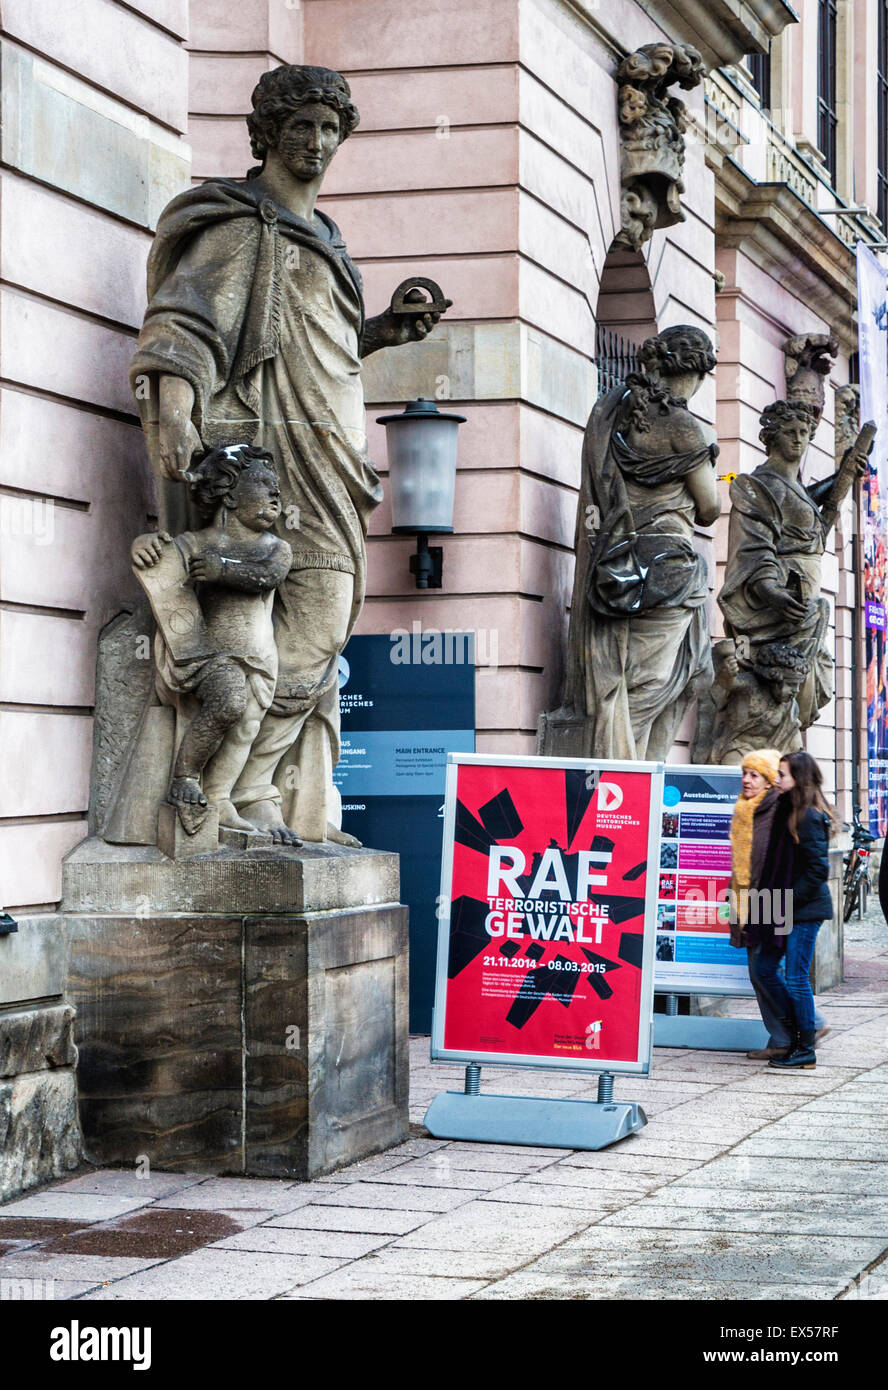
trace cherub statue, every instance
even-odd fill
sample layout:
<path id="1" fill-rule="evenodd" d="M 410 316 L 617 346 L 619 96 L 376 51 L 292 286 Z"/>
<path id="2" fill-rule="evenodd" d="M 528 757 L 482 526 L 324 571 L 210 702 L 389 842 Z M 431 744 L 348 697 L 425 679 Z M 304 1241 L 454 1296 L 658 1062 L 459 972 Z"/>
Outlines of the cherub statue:
<path id="1" fill-rule="evenodd" d="M 715 679 L 710 691 L 700 698 L 696 734 L 692 751 L 693 762 L 738 765 L 749 750 L 759 747 L 776 747 L 787 753 L 802 747 L 797 695 L 808 674 L 809 662 L 803 652 L 788 643 L 774 642 L 762 645 L 751 653 L 747 642 L 724 639 L 713 646 Z"/>
<path id="2" fill-rule="evenodd" d="M 272 455 L 259 447 L 239 445 L 214 449 L 188 473 L 192 500 L 210 520 L 206 527 L 171 538 L 166 532 L 138 536 L 131 547 L 134 569 L 149 598 L 158 625 L 155 640 L 156 687 L 162 703 L 176 707 L 181 715 L 192 715 L 177 750 L 168 796 L 188 834 L 195 834 L 206 817 L 210 803 L 218 808 L 220 826 L 254 832 L 260 827 L 240 816 L 235 807 L 238 780 L 249 782 L 248 758 L 263 716 L 274 696 L 279 662 L 271 619 L 274 592 L 288 574 L 293 560 L 290 545 L 271 531 L 281 512 L 280 490 Z M 301 843 L 294 835 L 288 843 Z"/>

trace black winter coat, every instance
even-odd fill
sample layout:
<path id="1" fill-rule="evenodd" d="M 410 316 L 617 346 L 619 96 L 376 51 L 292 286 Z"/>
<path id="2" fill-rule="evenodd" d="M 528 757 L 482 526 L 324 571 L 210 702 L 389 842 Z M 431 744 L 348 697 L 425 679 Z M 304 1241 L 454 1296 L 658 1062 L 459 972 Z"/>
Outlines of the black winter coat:
<path id="1" fill-rule="evenodd" d="M 830 871 L 829 856 L 829 822 L 826 815 L 809 806 L 798 827 L 798 842 L 794 848 L 792 889 L 793 893 L 793 921 L 798 922 L 823 921 L 833 917 L 833 904 L 828 885 Z"/>

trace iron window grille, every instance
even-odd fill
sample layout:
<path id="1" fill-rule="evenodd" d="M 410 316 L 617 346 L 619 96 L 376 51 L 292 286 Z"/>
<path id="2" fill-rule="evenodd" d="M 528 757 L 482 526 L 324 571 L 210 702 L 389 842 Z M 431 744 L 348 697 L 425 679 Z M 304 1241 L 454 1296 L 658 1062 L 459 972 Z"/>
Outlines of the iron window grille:
<path id="1" fill-rule="evenodd" d="M 599 397 L 624 384 L 628 375 L 639 370 L 636 346 L 608 328 L 598 325 L 596 329 L 596 364 L 598 371 L 598 389 Z"/>

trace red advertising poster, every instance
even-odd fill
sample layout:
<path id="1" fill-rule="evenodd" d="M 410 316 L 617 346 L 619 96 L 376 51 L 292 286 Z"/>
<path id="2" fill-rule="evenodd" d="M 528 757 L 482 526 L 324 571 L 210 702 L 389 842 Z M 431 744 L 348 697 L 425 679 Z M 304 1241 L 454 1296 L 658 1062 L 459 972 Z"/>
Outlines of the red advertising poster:
<path id="1" fill-rule="evenodd" d="M 648 1065 L 658 867 L 655 854 L 659 823 L 652 825 L 652 810 L 659 816 L 659 773 L 646 765 L 560 763 L 550 759 L 516 759 L 500 763 L 456 754 L 449 769 L 438 976 L 433 1056 L 581 1068 L 643 1071 Z"/>

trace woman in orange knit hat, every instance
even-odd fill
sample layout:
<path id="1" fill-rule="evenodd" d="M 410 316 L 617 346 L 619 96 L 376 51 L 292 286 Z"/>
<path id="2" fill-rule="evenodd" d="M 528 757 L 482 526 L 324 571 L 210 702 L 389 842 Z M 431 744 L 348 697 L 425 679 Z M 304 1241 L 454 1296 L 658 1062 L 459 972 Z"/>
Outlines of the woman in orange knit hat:
<path id="1" fill-rule="evenodd" d="M 732 946 L 747 948 L 749 975 L 769 1037 L 764 1048 L 746 1054 L 752 1060 L 769 1060 L 787 1055 L 792 1039 L 791 1021 L 786 1018 L 783 997 L 767 989 L 757 970 L 761 952 L 761 943 L 748 944 L 746 929 L 749 906 L 749 892 L 756 889 L 767 851 L 773 818 L 779 793 L 775 786 L 780 764 L 780 752 L 775 749 L 756 749 L 747 754 L 742 761 L 741 795 L 736 803 L 731 827 L 732 863 L 730 937 Z"/>

